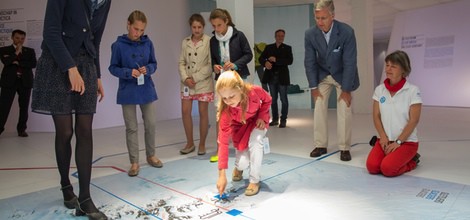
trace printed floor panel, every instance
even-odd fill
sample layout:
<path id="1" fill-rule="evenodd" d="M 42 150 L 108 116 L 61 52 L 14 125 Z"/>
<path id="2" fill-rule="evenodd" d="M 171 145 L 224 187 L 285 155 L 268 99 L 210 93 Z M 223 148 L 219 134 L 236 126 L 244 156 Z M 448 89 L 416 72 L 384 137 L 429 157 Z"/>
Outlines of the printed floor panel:
<path id="1" fill-rule="evenodd" d="M 315 160 L 276 154 L 267 154 L 263 160 L 261 190 L 256 196 L 248 197 L 243 194 L 247 183 L 248 170 L 244 172 L 244 182 L 230 182 L 234 161 L 233 155 L 230 159 L 227 174 L 229 181 L 227 188 L 228 199 L 220 200 L 216 198 L 217 165 L 199 157 L 191 157 L 165 163 L 163 168 L 142 167 L 139 176 L 131 178 L 125 172 L 93 179 L 91 188 L 94 202 L 110 219 L 172 219 L 176 220 L 193 219 L 407 219 L 464 219 L 470 215 L 470 188 L 466 185 L 405 175 L 393 178 L 388 178 L 381 175 L 370 175 L 362 168 L 326 162 L 319 159 Z M 62 204 L 61 190 L 57 187 L 6 199 L 0 200 L 0 219 L 86 219 L 86 217 L 74 217 L 74 210 L 68 210 Z M 78 185 L 74 184 L 76 194 Z"/>

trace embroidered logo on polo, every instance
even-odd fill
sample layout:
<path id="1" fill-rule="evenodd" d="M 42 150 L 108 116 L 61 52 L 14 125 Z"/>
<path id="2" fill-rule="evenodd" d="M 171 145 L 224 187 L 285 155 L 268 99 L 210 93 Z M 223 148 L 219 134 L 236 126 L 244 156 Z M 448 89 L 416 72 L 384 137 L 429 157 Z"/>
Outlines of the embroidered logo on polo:
<path id="1" fill-rule="evenodd" d="M 383 104 L 386 100 L 385 96 L 382 96 L 380 99 L 380 103 Z"/>

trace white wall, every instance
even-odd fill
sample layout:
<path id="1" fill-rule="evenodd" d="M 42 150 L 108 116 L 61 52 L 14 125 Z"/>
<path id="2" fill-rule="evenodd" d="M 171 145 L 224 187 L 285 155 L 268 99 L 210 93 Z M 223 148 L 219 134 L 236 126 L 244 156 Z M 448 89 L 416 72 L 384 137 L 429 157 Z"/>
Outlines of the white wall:
<path id="1" fill-rule="evenodd" d="M 374 43 L 373 47 L 374 53 L 374 80 L 373 78 L 374 84 L 374 88 L 383 82 L 382 77 L 382 76 L 384 69 L 384 60 L 387 54 L 388 43 L 384 42 L 376 42 L 378 43 Z"/>
<path id="2" fill-rule="evenodd" d="M 470 52 L 470 27 L 468 9 L 470 9 L 470 1 L 466 0 L 447 4 L 443 4 L 432 7 L 400 13 L 396 15 L 388 50 L 388 53 L 398 49 L 406 51 L 411 59 L 412 70 L 409 80 L 413 83 L 420 87 L 424 105 L 441 106 L 470 107 L 470 66 L 469 62 Z"/>
<path id="3" fill-rule="evenodd" d="M 113 0 L 101 46 L 101 68 L 103 85 L 105 90 L 105 99 L 98 106 L 94 122 L 94 128 L 103 128 L 123 125 L 121 106 L 116 104 L 116 93 L 118 85 L 118 79 L 110 74 L 107 68 L 110 60 L 111 45 L 119 35 L 127 33 L 126 24 L 128 15 L 135 9 L 141 10 L 147 15 L 148 21 L 146 32 L 154 43 L 158 65 L 157 73 L 153 78 L 156 85 L 158 97 L 157 106 L 157 120 L 181 118 L 179 87 L 178 59 L 181 48 L 181 40 L 191 33 L 187 21 L 189 17 L 189 0 L 165 1 L 146 0 L 134 1 Z M 0 9 L 20 8 L 24 10 L 24 20 L 34 20 L 43 22 L 46 0 L 2 0 Z M 51 117 L 34 113 L 30 113 L 28 124 L 28 131 L 54 131 Z M 16 127 L 18 106 L 15 100 L 5 130 L 15 131 Z M 30 32 L 24 23 L 18 23 L 26 32 Z M 32 39 L 31 44 L 36 39 Z"/>

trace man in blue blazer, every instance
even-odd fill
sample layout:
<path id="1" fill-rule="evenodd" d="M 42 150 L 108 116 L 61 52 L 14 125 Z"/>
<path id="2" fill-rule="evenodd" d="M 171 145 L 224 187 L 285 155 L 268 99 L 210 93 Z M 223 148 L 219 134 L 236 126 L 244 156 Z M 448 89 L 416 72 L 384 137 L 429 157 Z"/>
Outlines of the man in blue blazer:
<path id="1" fill-rule="evenodd" d="M 1 74 L 0 83 L 1 90 L 0 95 L 0 134 L 4 131 L 4 127 L 6 123 L 16 93 L 18 93 L 19 113 L 19 117 L 17 127 L 18 136 L 23 137 L 29 136 L 26 132 L 30 100 L 31 90 L 33 86 L 33 74 L 32 69 L 36 67 L 36 55 L 34 49 L 23 46 L 26 34 L 24 31 L 18 29 L 13 31 L 11 36 L 13 43 L 12 45 L 3 47 L 0 48 L 0 58 L 4 66 Z"/>
<path id="2" fill-rule="evenodd" d="M 328 129 L 327 125 L 328 113 L 328 100 L 332 89 L 336 87 L 337 97 L 337 125 L 338 147 L 341 152 L 340 158 L 343 162 L 351 160 L 350 148 L 351 142 L 351 121 L 352 117 L 351 104 L 352 97 L 351 93 L 359 87 L 359 80 L 357 66 L 357 51 L 354 30 L 347 24 L 334 20 L 334 5 L 332 0 L 321 0 L 321 1 L 315 5 L 314 17 L 315 15 L 316 26 L 309 29 L 305 32 L 305 58 L 304 63 L 307 77 L 311 90 L 311 94 L 315 101 L 314 118 L 314 148 L 310 155 L 312 157 L 318 157 L 327 153 L 328 141 Z"/>

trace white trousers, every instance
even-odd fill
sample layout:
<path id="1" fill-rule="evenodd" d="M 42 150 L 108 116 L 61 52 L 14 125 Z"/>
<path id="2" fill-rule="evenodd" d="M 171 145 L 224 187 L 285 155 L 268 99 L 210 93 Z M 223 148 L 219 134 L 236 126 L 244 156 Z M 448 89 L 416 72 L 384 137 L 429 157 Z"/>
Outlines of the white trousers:
<path id="1" fill-rule="evenodd" d="M 351 142 L 351 129 L 352 113 L 351 106 L 347 108 L 347 104 L 343 100 L 339 100 L 342 91 L 340 86 L 329 74 L 325 79 L 320 82 L 318 86 L 319 91 L 323 98 L 319 98 L 315 101 L 314 118 L 314 147 L 321 147 L 325 148 L 328 147 L 328 103 L 329 97 L 333 88 L 336 88 L 337 96 L 337 130 L 338 146 L 339 150 L 350 150 Z"/>
<path id="2" fill-rule="evenodd" d="M 258 183 L 260 180 L 260 174 L 262 161 L 264 152 L 263 151 L 263 139 L 266 135 L 267 129 L 262 130 L 255 128 L 250 135 L 249 144 L 248 148 L 243 151 L 236 151 L 236 159 L 235 163 L 236 169 L 240 171 L 244 170 L 248 168 L 250 169 L 249 176 L 249 183 Z"/>

